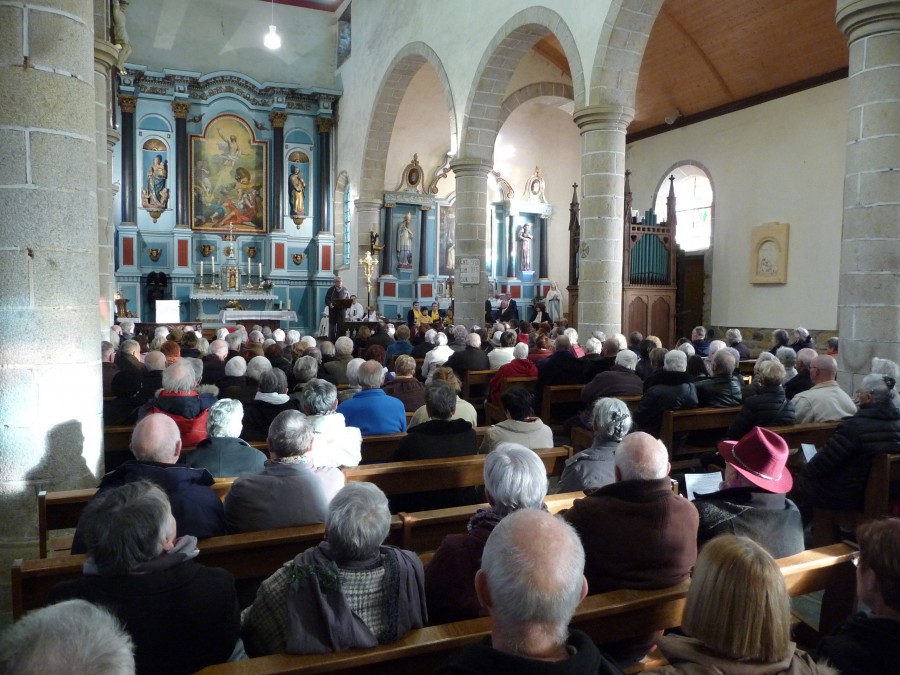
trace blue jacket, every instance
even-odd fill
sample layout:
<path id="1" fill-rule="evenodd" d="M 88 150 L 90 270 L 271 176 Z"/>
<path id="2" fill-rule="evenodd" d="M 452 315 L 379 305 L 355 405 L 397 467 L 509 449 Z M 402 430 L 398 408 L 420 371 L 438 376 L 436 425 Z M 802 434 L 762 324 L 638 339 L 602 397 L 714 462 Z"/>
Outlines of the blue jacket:
<path id="1" fill-rule="evenodd" d="M 389 396 L 381 389 L 368 389 L 361 391 L 339 405 L 336 411 L 344 415 L 346 421 L 346 425 L 359 428 L 362 436 L 406 432 L 406 415 L 404 405 L 399 399 Z"/>

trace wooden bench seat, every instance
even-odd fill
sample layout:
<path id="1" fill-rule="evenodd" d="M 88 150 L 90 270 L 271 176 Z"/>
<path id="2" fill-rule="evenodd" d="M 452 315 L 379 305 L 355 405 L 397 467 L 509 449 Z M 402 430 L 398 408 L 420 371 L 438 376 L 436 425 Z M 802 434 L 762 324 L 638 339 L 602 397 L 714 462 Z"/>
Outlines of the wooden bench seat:
<path id="1" fill-rule="evenodd" d="M 361 450 L 362 464 L 378 463 L 391 461 L 400 443 L 406 436 L 406 432 L 363 436 Z M 489 427 L 482 426 L 475 428 L 476 436 L 476 450 L 480 445 Z"/>
<path id="2" fill-rule="evenodd" d="M 462 379 L 460 397 L 470 403 L 475 409 L 480 419 L 483 420 L 485 413 L 485 401 L 488 395 L 489 384 L 491 380 L 496 373 L 496 369 L 491 369 L 487 370 L 470 370 L 464 371 Z"/>
<path id="3" fill-rule="evenodd" d="M 569 417 L 576 413 L 581 404 L 581 393 L 584 388 L 585 384 L 573 384 L 569 385 L 550 385 L 545 387 L 542 391 L 540 417 L 547 426 L 560 425 Z"/>
<path id="4" fill-rule="evenodd" d="M 740 412 L 741 406 L 722 408 L 697 408 L 664 412 L 660 432 L 660 439 L 669 451 L 670 459 L 676 454 L 690 454 L 694 449 L 685 448 L 677 453 L 673 451 L 675 439 L 681 434 L 692 431 L 711 430 L 721 429 L 724 433 Z"/>
<path id="5" fill-rule="evenodd" d="M 506 379 L 500 384 L 499 395 L 501 396 L 510 388 L 514 386 L 522 387 L 530 392 L 534 392 L 537 381 L 537 377 L 511 377 Z M 506 420 L 506 414 L 501 405 L 492 403 L 488 399 L 485 404 L 485 423 L 489 425 Z"/>
<path id="6" fill-rule="evenodd" d="M 491 632 L 490 618 L 481 618 L 415 630 L 394 643 L 373 648 L 321 655 L 295 655 L 279 654 L 208 667 L 200 672 L 209 675 L 245 674 L 264 675 L 295 673 L 369 673 L 432 672 L 459 648 L 480 642 Z M 659 590 L 622 590 L 589 596 L 582 601 L 571 622 L 572 626 L 587 633 L 596 642 L 602 644 L 679 626 L 689 585 L 687 581 L 673 587 Z M 851 561 L 853 549 L 842 543 L 826 548 L 808 551 L 778 561 L 791 595 L 796 596 L 819 590 L 826 590 L 819 632 L 826 634 L 853 611 L 855 595 L 855 570 Z"/>

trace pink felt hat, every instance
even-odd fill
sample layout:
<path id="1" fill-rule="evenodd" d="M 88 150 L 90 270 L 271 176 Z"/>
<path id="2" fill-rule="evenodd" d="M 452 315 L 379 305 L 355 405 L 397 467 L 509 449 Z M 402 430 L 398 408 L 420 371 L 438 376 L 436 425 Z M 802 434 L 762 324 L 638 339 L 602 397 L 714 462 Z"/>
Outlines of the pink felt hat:
<path id="1" fill-rule="evenodd" d="M 793 478 L 786 465 L 789 454 L 789 449 L 784 439 L 770 430 L 760 427 L 755 427 L 738 441 L 721 441 L 718 445 L 718 451 L 732 467 L 753 484 L 772 493 L 781 494 L 787 493 L 793 487 Z"/>

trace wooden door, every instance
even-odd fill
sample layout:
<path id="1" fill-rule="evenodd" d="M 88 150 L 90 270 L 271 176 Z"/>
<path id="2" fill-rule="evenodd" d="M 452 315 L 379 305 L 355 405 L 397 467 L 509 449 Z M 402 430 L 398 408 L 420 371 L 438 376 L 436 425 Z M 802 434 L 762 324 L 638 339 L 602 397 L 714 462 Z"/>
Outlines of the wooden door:
<path id="1" fill-rule="evenodd" d="M 677 337 L 690 337 L 693 326 L 702 325 L 703 319 L 704 277 L 704 254 L 679 254 L 677 260 L 676 326 Z"/>

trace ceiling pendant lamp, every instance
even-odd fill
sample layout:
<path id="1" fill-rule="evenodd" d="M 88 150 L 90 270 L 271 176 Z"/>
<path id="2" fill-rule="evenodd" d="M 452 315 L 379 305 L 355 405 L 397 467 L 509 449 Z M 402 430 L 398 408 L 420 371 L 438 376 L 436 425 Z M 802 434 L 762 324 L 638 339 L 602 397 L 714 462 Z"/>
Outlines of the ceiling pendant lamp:
<path id="1" fill-rule="evenodd" d="M 268 49 L 275 50 L 279 49 L 281 45 L 281 39 L 276 30 L 276 26 L 274 23 L 274 0 L 270 1 L 272 7 L 271 22 L 269 26 L 269 31 L 264 38 L 264 44 Z"/>

